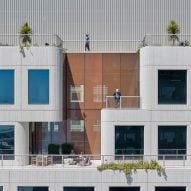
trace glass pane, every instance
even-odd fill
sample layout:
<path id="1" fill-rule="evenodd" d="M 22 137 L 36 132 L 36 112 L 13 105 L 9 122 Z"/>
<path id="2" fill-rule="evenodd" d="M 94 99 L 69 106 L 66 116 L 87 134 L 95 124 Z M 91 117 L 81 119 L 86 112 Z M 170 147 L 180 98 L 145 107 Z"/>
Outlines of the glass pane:
<path id="1" fill-rule="evenodd" d="M 31 104 L 49 104 L 49 70 L 29 70 L 28 73 L 28 103 Z"/>
<path id="2" fill-rule="evenodd" d="M 110 187 L 109 191 L 140 191 L 140 188 L 138 187 Z"/>
<path id="3" fill-rule="evenodd" d="M 0 104 L 14 104 L 14 70 L 0 70 Z"/>
<path id="4" fill-rule="evenodd" d="M 0 125 L 0 154 L 14 154 L 14 126 L 8 125 Z"/>
<path id="5" fill-rule="evenodd" d="M 115 154 L 128 154 L 126 155 L 133 154 L 143 154 L 144 152 L 144 127 L 142 126 L 116 126 L 115 129 Z"/>
<path id="6" fill-rule="evenodd" d="M 155 187 L 155 191 L 186 191 L 186 187 Z"/>
<path id="7" fill-rule="evenodd" d="M 28 187 L 20 186 L 22 187 L 18 187 L 18 191 L 48 191 L 48 187 Z"/>
<path id="8" fill-rule="evenodd" d="M 94 187 L 64 187 L 64 191 L 94 191 Z"/>
<path id="9" fill-rule="evenodd" d="M 161 104 L 186 104 L 187 100 L 187 95 L 186 97 L 187 91 L 187 84 L 186 80 L 187 76 L 186 70 L 159 70 L 158 73 L 158 103 Z"/>
<path id="10" fill-rule="evenodd" d="M 0 186 L 0 191 L 3 191 L 3 186 Z"/>
<path id="11" fill-rule="evenodd" d="M 163 155 L 181 155 L 186 154 L 186 126 L 159 126 L 158 131 L 158 154 Z"/>

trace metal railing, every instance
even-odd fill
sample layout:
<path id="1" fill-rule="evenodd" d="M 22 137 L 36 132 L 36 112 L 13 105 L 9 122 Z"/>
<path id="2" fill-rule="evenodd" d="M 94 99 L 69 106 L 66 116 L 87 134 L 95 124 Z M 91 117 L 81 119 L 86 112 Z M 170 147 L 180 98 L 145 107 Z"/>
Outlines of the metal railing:
<path id="1" fill-rule="evenodd" d="M 115 153 L 118 155 L 143 155 L 144 153 L 144 149 L 115 149 Z"/>
<path id="2" fill-rule="evenodd" d="M 169 167 L 173 168 L 180 167 L 191 167 L 191 155 L 182 154 L 178 155 L 148 155 L 133 154 L 129 155 L 0 155 L 0 168 L 2 168 L 7 167 L 7 168 L 16 166 L 18 167 L 20 166 L 28 168 L 50 167 L 51 168 L 77 168 L 81 167 L 86 168 L 90 167 L 91 168 L 95 168 L 100 165 L 102 164 L 109 163 L 114 163 L 112 162 L 118 163 L 135 162 L 140 160 L 147 161 L 156 160 L 157 162 L 165 167 Z M 180 158 L 175 158 L 175 157 L 179 157 Z"/>
<path id="3" fill-rule="evenodd" d="M 158 149 L 158 155 L 159 155 L 158 159 L 161 160 L 163 159 L 168 160 L 181 160 L 185 157 L 186 160 L 186 149 Z"/>
<path id="4" fill-rule="evenodd" d="M 129 108 L 127 109 L 134 108 L 140 108 L 140 96 L 120 96 L 120 99 L 118 100 L 116 100 L 114 96 L 106 96 L 106 108 L 119 108 L 117 109 L 125 108 Z"/>
<path id="5" fill-rule="evenodd" d="M 173 42 L 173 35 L 169 34 L 148 34 L 144 36 L 143 42 L 143 46 L 190 46 L 191 44 L 191 34 L 175 34 L 174 36 L 177 37 L 175 41 Z"/>
<path id="6" fill-rule="evenodd" d="M 142 41 L 140 40 L 90 40 L 89 46 L 90 44 L 90 50 L 89 52 L 103 53 L 104 52 L 116 52 L 114 53 L 121 52 L 119 53 L 123 52 L 134 53 L 138 51 L 141 46 L 142 48 Z M 89 51 L 85 51 L 85 40 L 63 40 L 63 47 L 66 53 L 67 52 L 87 52 Z"/>
<path id="7" fill-rule="evenodd" d="M 26 43 L 30 46 L 54 46 L 62 48 L 63 46 L 63 42 L 61 38 L 57 35 L 45 34 L 31 34 L 27 35 L 13 34 L 0 34 L 0 46 L 23 46 L 23 37 L 28 36 L 30 37 L 31 43 Z"/>

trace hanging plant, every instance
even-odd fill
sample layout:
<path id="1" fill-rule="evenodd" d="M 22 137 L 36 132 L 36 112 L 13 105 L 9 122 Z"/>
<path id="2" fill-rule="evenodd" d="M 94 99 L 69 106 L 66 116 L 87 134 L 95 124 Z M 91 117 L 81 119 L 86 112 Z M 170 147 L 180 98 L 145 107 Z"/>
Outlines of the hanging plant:
<path id="1" fill-rule="evenodd" d="M 156 171 L 160 174 L 165 174 L 165 169 L 160 165 L 159 165 L 157 161 L 153 160 L 151 162 L 147 162 L 140 160 L 142 161 L 140 161 L 133 163 L 111 163 L 103 164 L 97 167 L 97 170 L 101 171 L 110 169 L 111 170 L 117 170 L 122 171 L 124 172 L 126 176 L 128 176 L 132 174 L 132 171 L 136 171 L 138 169 L 145 169 L 146 171 L 150 169 L 151 170 L 158 170 Z"/>

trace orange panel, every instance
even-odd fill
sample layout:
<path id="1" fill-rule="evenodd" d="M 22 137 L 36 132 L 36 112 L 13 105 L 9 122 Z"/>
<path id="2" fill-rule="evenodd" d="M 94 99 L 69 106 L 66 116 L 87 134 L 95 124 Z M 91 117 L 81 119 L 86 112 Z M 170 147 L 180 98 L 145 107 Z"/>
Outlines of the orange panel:
<path id="1" fill-rule="evenodd" d="M 102 91 L 102 55 L 100 54 L 87 54 L 85 57 L 85 109 L 101 109 L 102 107 Z"/>

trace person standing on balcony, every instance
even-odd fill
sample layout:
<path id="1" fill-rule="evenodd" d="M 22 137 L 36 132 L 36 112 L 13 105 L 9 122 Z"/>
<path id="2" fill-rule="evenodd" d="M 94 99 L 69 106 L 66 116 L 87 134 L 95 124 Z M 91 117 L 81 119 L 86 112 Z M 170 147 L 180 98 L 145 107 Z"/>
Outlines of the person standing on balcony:
<path id="1" fill-rule="evenodd" d="M 88 51 L 86 50 L 90 51 L 90 39 L 89 34 L 86 34 L 85 45 L 85 51 Z"/>
<path id="2" fill-rule="evenodd" d="M 119 90 L 120 89 L 116 89 L 116 90 L 113 95 L 115 100 L 115 106 L 118 107 L 120 103 L 121 93 Z"/>

